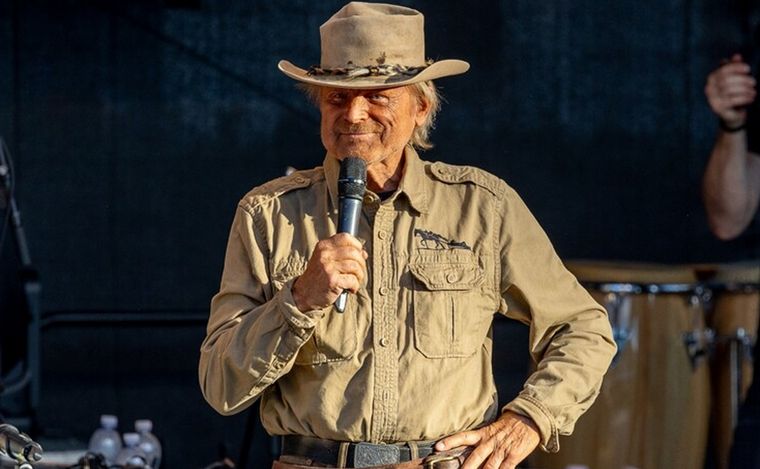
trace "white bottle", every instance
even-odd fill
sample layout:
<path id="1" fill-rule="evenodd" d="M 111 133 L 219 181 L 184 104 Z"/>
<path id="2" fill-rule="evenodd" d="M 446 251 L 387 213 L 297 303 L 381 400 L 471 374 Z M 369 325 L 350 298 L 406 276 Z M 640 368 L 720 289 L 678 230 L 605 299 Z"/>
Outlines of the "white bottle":
<path id="1" fill-rule="evenodd" d="M 139 445 L 146 455 L 149 465 L 154 469 L 158 469 L 160 466 L 162 451 L 161 444 L 158 438 L 152 433 L 153 427 L 152 421 L 148 419 L 135 420 L 135 430 L 140 436 L 140 440 Z"/>
<path id="2" fill-rule="evenodd" d="M 118 425 L 118 419 L 115 415 L 105 414 L 100 416 L 100 426 L 91 436 L 88 446 L 88 451 L 95 454 L 99 454 L 103 456 L 110 465 L 115 461 L 117 455 L 122 448 L 121 437 L 116 429 Z"/>
<path id="3" fill-rule="evenodd" d="M 123 467 L 136 468 L 149 468 L 146 455 L 139 445 L 140 439 L 140 435 L 137 433 L 131 432 L 123 434 L 124 445 L 118 454 L 115 461 L 116 465 Z"/>

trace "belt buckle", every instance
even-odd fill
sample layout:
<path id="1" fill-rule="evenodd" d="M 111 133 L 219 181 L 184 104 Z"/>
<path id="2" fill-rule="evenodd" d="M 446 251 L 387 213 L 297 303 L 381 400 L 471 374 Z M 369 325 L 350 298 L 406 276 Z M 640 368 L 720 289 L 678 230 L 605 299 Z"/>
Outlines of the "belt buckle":
<path id="1" fill-rule="evenodd" d="M 457 461 L 457 466 L 458 468 L 459 460 L 458 455 L 450 454 L 432 454 L 423 460 L 423 469 L 435 469 L 439 465 L 446 462 L 453 461 Z"/>
<path id="2" fill-rule="evenodd" d="M 395 445 L 383 444 L 375 444 L 360 442 L 355 445 L 353 467 L 358 468 L 362 468 L 387 464 L 395 464 L 400 462 L 400 447 Z"/>

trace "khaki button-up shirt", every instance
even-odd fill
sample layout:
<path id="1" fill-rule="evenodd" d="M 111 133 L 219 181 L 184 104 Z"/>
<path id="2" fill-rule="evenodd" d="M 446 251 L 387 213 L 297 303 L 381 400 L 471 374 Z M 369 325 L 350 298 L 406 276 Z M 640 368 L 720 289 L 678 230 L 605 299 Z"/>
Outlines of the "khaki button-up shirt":
<path id="1" fill-rule="evenodd" d="M 331 308 L 300 312 L 291 294 L 292 283 L 304 270 L 317 242 L 336 233 L 338 205 L 337 182 L 339 162 L 329 154 L 321 167 L 277 179 L 252 190 L 239 203 L 231 229 L 220 290 L 213 299 L 207 331 L 201 350 L 199 377 L 204 396 L 223 415 L 239 412 L 261 397 L 261 422 L 271 435 L 295 434 L 342 441 L 389 442 L 431 440 L 492 422 L 500 413 L 492 371 L 493 345 L 491 327 L 495 311 L 529 325 L 530 352 L 538 365 L 522 390 L 505 408 L 532 418 L 540 430 L 544 450 L 557 451 L 559 434 L 571 433 L 575 420 L 593 403 L 615 350 L 607 315 L 562 264 L 541 228 L 513 189 L 503 181 L 479 169 L 423 161 L 407 147 L 399 190 L 384 201 L 367 191 L 358 234 L 369 254 L 367 282 L 356 295 L 351 294 L 344 314 Z"/>

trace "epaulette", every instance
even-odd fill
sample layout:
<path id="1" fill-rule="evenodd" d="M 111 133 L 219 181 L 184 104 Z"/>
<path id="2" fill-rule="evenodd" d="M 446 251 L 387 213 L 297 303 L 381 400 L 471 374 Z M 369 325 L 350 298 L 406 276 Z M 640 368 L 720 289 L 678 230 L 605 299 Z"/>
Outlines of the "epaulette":
<path id="1" fill-rule="evenodd" d="M 430 172 L 432 176 L 440 181 L 451 184 L 468 183 L 472 183 L 487 190 L 496 196 L 501 198 L 507 189 L 506 183 L 496 176 L 481 169 L 470 166 L 466 166 L 452 165 L 440 162 L 435 162 L 430 165 Z"/>
<path id="2" fill-rule="evenodd" d="M 311 186 L 313 183 L 324 179 L 324 172 L 321 166 L 313 169 L 297 171 L 289 175 L 274 179 L 254 188 L 245 195 L 241 200 L 240 205 L 246 208 L 251 209 L 272 199 L 277 198 L 289 192 Z"/>

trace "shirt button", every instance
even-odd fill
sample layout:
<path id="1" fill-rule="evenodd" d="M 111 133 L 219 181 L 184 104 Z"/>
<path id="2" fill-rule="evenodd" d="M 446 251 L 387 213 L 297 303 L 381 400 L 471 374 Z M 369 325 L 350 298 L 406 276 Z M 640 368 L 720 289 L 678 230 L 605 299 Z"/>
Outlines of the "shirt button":
<path id="1" fill-rule="evenodd" d="M 379 342 L 382 347 L 386 347 L 388 345 L 388 341 L 387 338 L 383 337 L 384 338 L 381 338 Z"/>
<path id="2" fill-rule="evenodd" d="M 382 240 L 385 240 L 387 237 L 387 232 L 383 231 L 379 231 L 378 234 L 378 238 Z"/>
<path id="3" fill-rule="evenodd" d="M 448 283 L 454 283 L 456 280 L 457 282 L 457 275 L 455 272 L 451 272 L 447 274 L 446 279 Z"/>
<path id="4" fill-rule="evenodd" d="M 389 291 L 388 287 L 383 286 L 383 287 L 380 288 L 379 293 L 382 295 L 386 295 Z"/>

